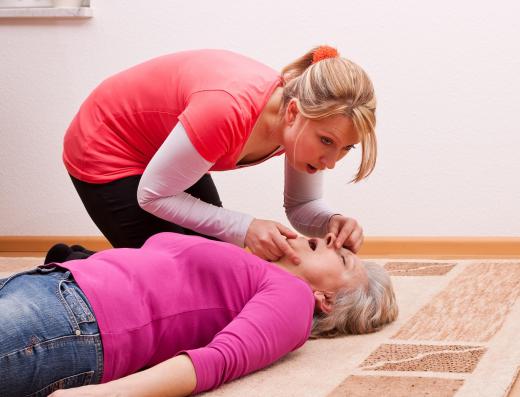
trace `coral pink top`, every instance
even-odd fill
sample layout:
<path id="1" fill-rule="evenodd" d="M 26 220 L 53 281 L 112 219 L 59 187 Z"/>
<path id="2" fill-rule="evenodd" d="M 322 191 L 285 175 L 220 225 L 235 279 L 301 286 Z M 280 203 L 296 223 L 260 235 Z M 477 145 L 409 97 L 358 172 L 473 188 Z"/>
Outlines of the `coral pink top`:
<path id="1" fill-rule="evenodd" d="M 221 384 L 264 367 L 304 344 L 310 334 L 314 305 L 313 293 L 307 283 L 285 271 L 231 244 L 172 233 L 160 233 L 148 239 L 141 249 L 113 249 L 99 252 L 87 259 L 66 262 L 58 265 L 70 270 L 91 304 L 100 329 L 104 353 L 104 372 L 102 381 L 106 382 L 154 365 L 181 353 L 188 354 L 194 365 L 197 381 L 195 393 L 215 388 Z"/>
<path id="2" fill-rule="evenodd" d="M 254 60 L 232 52 L 221 50 L 196 50 L 177 53 L 156 58 L 121 72 L 103 81 L 84 102 L 69 127 L 65 136 L 63 158 L 68 172 L 79 180 L 92 183 L 106 183 L 123 177 L 142 174 L 149 161 L 178 122 L 181 121 L 193 145 L 204 158 L 214 164 L 211 170 L 224 170 L 236 168 L 237 159 L 257 119 L 275 88 L 281 84 L 280 75 L 274 70 Z"/>

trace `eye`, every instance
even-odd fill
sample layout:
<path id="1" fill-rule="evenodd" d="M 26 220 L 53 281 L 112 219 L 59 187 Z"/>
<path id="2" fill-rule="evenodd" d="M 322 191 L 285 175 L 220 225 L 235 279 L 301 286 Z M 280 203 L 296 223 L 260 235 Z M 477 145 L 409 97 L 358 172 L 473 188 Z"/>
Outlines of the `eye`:
<path id="1" fill-rule="evenodd" d="M 317 245 L 317 241 L 314 239 L 309 239 L 308 242 L 310 247 L 314 252 L 316 249 Z"/>
<path id="2" fill-rule="evenodd" d="M 330 138 L 323 136 L 321 137 L 320 138 L 321 142 L 326 145 L 330 145 L 334 143 L 333 142 Z"/>
<path id="3" fill-rule="evenodd" d="M 354 149 L 357 147 L 354 145 L 351 145 L 347 146 L 343 149 L 348 152 L 349 151 Z"/>

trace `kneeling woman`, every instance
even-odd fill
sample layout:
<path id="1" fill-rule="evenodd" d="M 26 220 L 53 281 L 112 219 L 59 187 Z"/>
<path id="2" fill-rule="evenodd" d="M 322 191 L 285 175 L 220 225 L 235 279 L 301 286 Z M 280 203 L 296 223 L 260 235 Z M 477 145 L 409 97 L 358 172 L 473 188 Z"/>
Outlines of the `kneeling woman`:
<path id="1" fill-rule="evenodd" d="M 46 395 L 58 389 L 101 383 L 80 389 L 87 396 L 119 394 L 127 396 L 154 395 L 182 396 L 216 388 L 221 384 L 264 367 L 303 345 L 308 338 L 343 334 L 372 332 L 397 318 L 397 307 L 390 279 L 382 268 L 374 264 L 362 264 L 356 256 L 343 248 L 335 249 L 332 235 L 327 240 L 302 238 L 287 240 L 302 260 L 298 266 L 285 257 L 275 263 L 267 262 L 231 244 L 171 233 L 161 233 L 152 237 L 139 249 L 113 249 L 97 253 L 87 259 L 47 265 L 0 281 L 0 396 Z M 79 395 L 77 390 L 59 390 L 52 396 Z"/>

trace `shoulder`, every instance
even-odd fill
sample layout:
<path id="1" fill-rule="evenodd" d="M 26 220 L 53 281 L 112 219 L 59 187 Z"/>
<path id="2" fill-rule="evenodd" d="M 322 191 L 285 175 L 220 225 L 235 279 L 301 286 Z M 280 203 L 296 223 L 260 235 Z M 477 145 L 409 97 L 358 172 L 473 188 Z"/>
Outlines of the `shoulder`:
<path id="1" fill-rule="evenodd" d="M 278 326 L 285 328 L 284 332 L 291 334 L 295 332 L 298 333 L 298 338 L 302 344 L 309 336 L 315 302 L 312 291 L 308 284 L 302 280 L 288 273 L 272 264 L 268 263 L 266 265 L 267 270 L 259 290 L 258 296 L 269 309 L 272 314 L 277 314 L 277 318 L 282 319 Z"/>
<path id="2" fill-rule="evenodd" d="M 163 232 L 161 233 L 157 233 L 146 240 L 141 249 L 151 250 L 155 250 L 172 253 L 179 253 L 190 249 L 206 242 L 210 242 L 212 241 L 198 236 L 185 235 L 172 232 Z"/>
<path id="3" fill-rule="evenodd" d="M 311 288 L 307 283 L 295 276 L 277 268 L 275 272 L 271 269 L 276 265 L 268 264 L 268 270 L 266 273 L 266 278 L 268 278 L 268 289 L 277 291 L 277 295 L 282 296 L 284 303 L 288 310 L 301 309 L 314 309 L 314 296 Z"/>
<path id="4" fill-rule="evenodd" d="M 150 237 L 143 246 L 142 249 L 159 251 L 170 255 L 181 256 L 186 260 L 203 263 L 208 267 L 213 267 L 220 271 L 224 271 L 224 268 L 237 268 L 251 266 L 257 268 L 263 268 L 267 262 L 249 253 L 242 248 L 226 242 L 212 240 L 198 236 L 186 235 L 169 232 L 163 232 Z"/>
<path id="5" fill-rule="evenodd" d="M 270 71 L 277 73 L 276 71 L 263 63 L 249 56 L 232 51 L 223 49 L 200 49 L 202 50 L 197 50 L 185 52 L 185 54 L 193 58 L 197 58 L 210 60 L 219 64 L 219 66 L 229 67 L 235 69 L 241 69 L 246 68 L 254 70 L 267 72 Z"/>

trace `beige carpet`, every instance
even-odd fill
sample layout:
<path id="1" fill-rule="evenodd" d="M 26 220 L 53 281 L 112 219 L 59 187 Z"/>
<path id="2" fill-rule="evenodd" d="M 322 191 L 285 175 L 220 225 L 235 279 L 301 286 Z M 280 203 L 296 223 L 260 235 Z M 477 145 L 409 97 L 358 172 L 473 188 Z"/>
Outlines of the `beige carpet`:
<path id="1" fill-rule="evenodd" d="M 371 335 L 351 336 L 328 340 L 309 341 L 304 347 L 268 368 L 226 385 L 215 391 L 204 394 L 205 397 L 256 396 L 299 396 L 320 397 L 361 396 L 394 397 L 413 396 L 472 397 L 477 396 L 496 397 L 507 396 L 520 367 L 520 260 L 474 260 L 438 261 L 390 260 L 374 259 L 391 272 L 400 308 L 400 315 L 397 321 L 379 332 Z M 39 262 L 34 258 L 0 258 L 0 278 L 14 271 L 19 271 Z"/>

